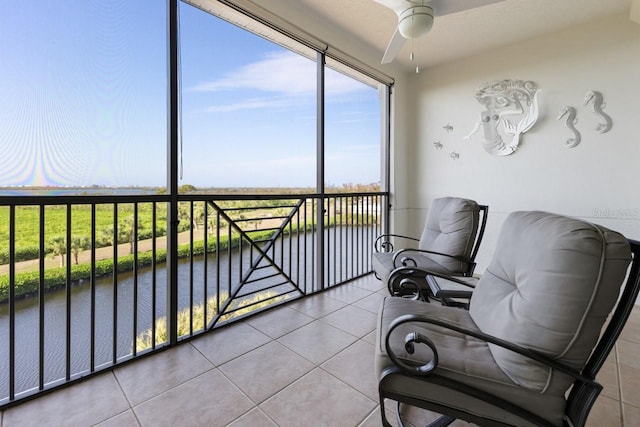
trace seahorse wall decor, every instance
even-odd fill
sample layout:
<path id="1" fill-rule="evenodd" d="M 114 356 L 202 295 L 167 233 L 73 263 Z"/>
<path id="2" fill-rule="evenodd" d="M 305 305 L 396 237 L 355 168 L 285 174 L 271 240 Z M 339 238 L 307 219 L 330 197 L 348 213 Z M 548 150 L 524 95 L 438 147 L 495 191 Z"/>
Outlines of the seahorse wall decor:
<path id="1" fill-rule="evenodd" d="M 604 113 L 603 109 L 606 105 L 603 100 L 603 96 L 600 92 L 596 91 L 590 91 L 585 95 L 584 102 L 585 107 L 590 103 L 592 103 L 592 109 L 593 113 L 600 116 L 604 121 L 604 123 L 599 123 L 596 127 L 596 132 L 601 133 L 605 133 L 609 131 L 612 127 L 612 120 L 610 116 Z"/>
<path id="2" fill-rule="evenodd" d="M 574 148 L 579 144 L 581 140 L 581 136 L 579 132 L 575 127 L 575 125 L 577 122 L 576 113 L 576 109 L 571 106 L 565 106 L 561 111 L 557 119 L 558 120 L 565 118 L 564 126 L 572 132 L 574 136 L 572 138 L 568 138 L 564 143 L 565 148 Z"/>

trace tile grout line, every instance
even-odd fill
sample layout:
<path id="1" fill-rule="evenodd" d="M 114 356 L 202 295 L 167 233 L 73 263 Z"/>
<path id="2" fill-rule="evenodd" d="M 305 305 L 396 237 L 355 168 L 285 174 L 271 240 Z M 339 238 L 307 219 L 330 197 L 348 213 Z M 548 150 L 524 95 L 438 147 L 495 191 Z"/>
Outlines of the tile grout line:
<path id="1" fill-rule="evenodd" d="M 218 364 L 215 363 L 207 357 L 207 356 L 194 346 L 195 349 L 208 361 L 213 365 L 215 369 L 218 369 L 222 374 L 222 372 L 219 368 L 237 359 L 246 355 L 251 352 L 266 346 L 272 342 L 277 341 L 268 337 L 270 340 L 262 344 L 260 344 L 253 348 L 249 350 L 239 354 L 230 359 Z"/>
<path id="2" fill-rule="evenodd" d="M 327 374 L 340 382 L 367 399 L 373 402 L 378 406 L 379 404 L 380 403 L 372 399 L 368 396 L 363 393 L 359 390 L 334 375 L 330 372 L 325 369 L 321 366 L 317 366 L 317 368 L 321 370 Z"/>
<path id="3" fill-rule="evenodd" d="M 270 420 L 276 425 L 278 425 L 267 413 L 260 408 L 261 404 L 271 399 L 284 390 L 310 373 L 318 367 L 315 363 L 308 361 L 314 366 L 310 371 L 306 372 L 299 377 L 295 379 L 290 383 L 279 389 L 259 403 L 257 402 L 243 391 L 231 378 L 227 376 L 223 370 L 218 369 L 219 373 L 244 395 L 248 400 L 252 402 L 254 406 L 228 423 L 228 425 L 234 422 L 254 409 L 261 411 Z M 299 356 L 302 357 L 292 350 L 282 344 L 275 339 L 270 339 L 272 340 L 244 354 L 247 354 L 259 348 L 261 348 L 271 343 L 275 343 L 281 346 Z M 231 362 L 231 360 L 225 363 Z M 219 366 L 225 365 L 223 364 Z"/>
<path id="4" fill-rule="evenodd" d="M 213 365 L 208 369 L 207 369 L 195 376 L 187 379 L 172 386 L 165 390 L 137 403 L 135 406 L 133 406 L 124 392 L 125 397 L 130 406 L 130 408 L 135 416 L 135 408 L 171 391 L 187 383 L 211 372 L 212 371 L 216 370 L 220 371 L 216 365 L 210 361 L 205 356 L 205 360 Z M 200 355 L 201 353 L 193 346 L 191 342 L 185 342 L 178 345 L 191 345 Z M 115 377 L 115 371 L 111 371 L 114 373 Z"/>
<path id="5" fill-rule="evenodd" d="M 377 403 L 375 408 L 370 412 L 358 423 L 356 427 L 358 427 L 360 426 L 368 419 L 374 414 L 379 407 L 379 403 Z"/>
<path id="6" fill-rule="evenodd" d="M 94 424 L 95 425 L 102 423 L 121 415 L 127 412 L 127 411 L 131 411 L 135 418 L 138 425 L 143 426 L 133 410 L 133 407 L 120 382 L 118 378 L 115 373 L 115 369 L 108 372 L 113 378 L 116 383 L 119 390 L 121 394 L 125 399 L 129 407 L 129 408 L 123 411 L 113 415 Z M 1 423 L 0 426 L 1 427 Z"/>

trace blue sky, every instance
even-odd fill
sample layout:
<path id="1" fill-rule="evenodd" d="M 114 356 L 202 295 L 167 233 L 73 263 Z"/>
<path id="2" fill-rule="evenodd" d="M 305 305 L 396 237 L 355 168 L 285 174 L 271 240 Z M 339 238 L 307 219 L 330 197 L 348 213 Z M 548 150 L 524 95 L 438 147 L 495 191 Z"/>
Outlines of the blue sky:
<path id="1" fill-rule="evenodd" d="M 4 3 L 0 21 L 0 159 L 0 185 L 57 185 L 162 186 L 166 183 L 167 93 L 166 14 L 163 2 L 119 0 L 95 2 L 63 0 L 51 2 L 29 1 Z M 183 135 L 183 182 L 203 187 L 294 187 L 315 185 L 316 94 L 314 62 L 183 3 L 181 7 L 181 40 Z M 376 89 L 328 69 L 326 87 L 326 116 L 327 184 L 379 182 L 380 106 Z"/>

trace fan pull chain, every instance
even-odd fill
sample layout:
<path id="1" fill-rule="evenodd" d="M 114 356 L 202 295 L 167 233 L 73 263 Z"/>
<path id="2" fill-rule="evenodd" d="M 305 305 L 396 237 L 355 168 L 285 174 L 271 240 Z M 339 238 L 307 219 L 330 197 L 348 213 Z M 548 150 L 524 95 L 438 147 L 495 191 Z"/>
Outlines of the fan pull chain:
<path id="1" fill-rule="evenodd" d="M 414 52 L 414 37 L 411 37 L 411 50 L 410 55 L 409 57 L 410 61 L 414 61 L 415 57 Z M 419 66 L 417 63 L 416 66 L 415 70 L 416 74 L 419 74 Z M 414 26 L 413 19 L 414 21 L 414 17 L 413 15 L 411 16 L 412 22 L 412 26 Z"/>
<path id="2" fill-rule="evenodd" d="M 412 61 L 414 60 L 415 56 L 413 53 L 414 49 L 413 48 L 413 40 L 415 39 L 411 39 L 411 55 L 409 55 L 409 59 Z M 416 74 L 420 74 L 420 65 L 416 64 Z"/>

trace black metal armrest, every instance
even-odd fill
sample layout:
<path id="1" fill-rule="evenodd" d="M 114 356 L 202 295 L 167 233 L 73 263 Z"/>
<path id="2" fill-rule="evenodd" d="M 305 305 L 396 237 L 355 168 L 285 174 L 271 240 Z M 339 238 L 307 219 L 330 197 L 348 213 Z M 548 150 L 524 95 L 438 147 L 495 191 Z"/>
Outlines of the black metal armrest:
<path id="1" fill-rule="evenodd" d="M 432 272 L 426 276 L 426 281 L 431 291 L 432 295 L 438 298 L 459 298 L 470 299 L 476 284 L 468 283 L 469 278 L 465 280 L 458 277 Z M 440 287 L 440 283 L 434 278 L 438 277 L 457 284 L 461 286 L 456 289 L 445 289 Z"/>
<path id="2" fill-rule="evenodd" d="M 421 288 L 413 278 L 413 277 L 418 276 L 426 277 L 426 276 L 434 273 L 425 269 L 409 266 L 403 266 L 394 269 L 389 274 L 387 285 L 390 295 L 401 295 L 405 296 L 410 294 L 414 294 L 416 299 L 420 299 L 420 294 Z"/>
<path id="3" fill-rule="evenodd" d="M 405 323 L 416 322 L 432 324 L 470 336 L 499 346 L 524 356 L 570 376 L 579 381 L 598 389 L 603 387 L 593 379 L 568 366 L 534 351 L 528 349 L 485 333 L 470 330 L 447 321 L 422 315 L 407 314 L 398 317 L 392 321 L 385 337 L 385 347 L 388 355 L 394 364 L 407 375 L 418 376 L 427 375 L 437 367 L 438 358 L 436 346 L 428 338 L 416 332 L 409 333 L 405 338 L 405 349 L 412 355 L 415 343 L 425 343 L 430 347 L 434 355 L 433 359 L 422 365 L 408 365 L 398 359 L 391 349 L 390 342 L 390 337 L 394 329 Z"/>
<path id="4" fill-rule="evenodd" d="M 393 252 L 394 247 L 392 243 L 386 240 L 390 237 L 394 237 L 401 238 L 413 241 L 419 241 L 419 239 L 409 236 L 402 235 L 390 233 L 391 234 L 383 234 L 377 237 L 374 243 L 374 252 Z"/>
<path id="5" fill-rule="evenodd" d="M 409 266 L 409 263 L 412 263 L 414 267 L 418 266 L 416 261 L 408 255 L 412 253 L 420 253 L 443 256 L 446 257 L 464 262 L 468 264 L 475 264 L 472 260 L 466 257 L 462 256 L 448 254 L 434 251 L 419 249 L 415 249 L 405 248 L 407 249 L 402 249 L 396 252 L 393 257 L 393 262 L 394 268 L 397 268 L 405 266 Z"/>

